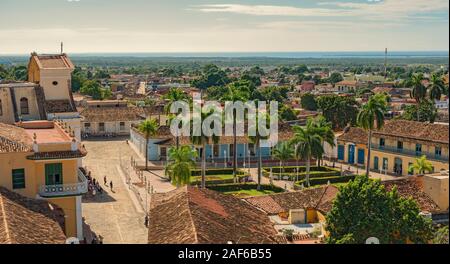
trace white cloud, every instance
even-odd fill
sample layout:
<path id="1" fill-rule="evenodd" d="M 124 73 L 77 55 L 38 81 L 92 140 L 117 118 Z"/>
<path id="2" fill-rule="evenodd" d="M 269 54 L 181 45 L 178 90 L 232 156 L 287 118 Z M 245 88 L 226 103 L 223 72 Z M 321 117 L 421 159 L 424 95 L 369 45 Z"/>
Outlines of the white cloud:
<path id="1" fill-rule="evenodd" d="M 193 9 L 201 12 L 212 13 L 230 13 L 259 16 L 281 16 L 304 17 L 340 17 L 345 16 L 347 19 L 353 17 L 370 20 L 377 19 L 391 19 L 400 20 L 410 18 L 414 18 L 414 15 L 432 12 L 448 12 L 449 4 L 448 0 L 379 0 L 369 0 L 365 3 L 347 2 L 318 2 L 319 8 L 308 8 L 288 6 L 262 5 L 223 4 L 197 5 Z M 424 15 L 421 17 L 433 17 L 430 15 Z"/>

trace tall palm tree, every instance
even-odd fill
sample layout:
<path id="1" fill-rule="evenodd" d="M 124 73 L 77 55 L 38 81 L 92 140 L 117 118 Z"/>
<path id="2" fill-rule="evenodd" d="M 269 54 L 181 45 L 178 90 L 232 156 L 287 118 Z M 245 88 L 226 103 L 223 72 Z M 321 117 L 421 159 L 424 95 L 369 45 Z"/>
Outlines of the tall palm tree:
<path id="1" fill-rule="evenodd" d="M 380 129 L 383 127 L 385 118 L 384 117 L 387 107 L 386 98 L 384 94 L 377 94 L 370 97 L 368 103 L 362 106 L 361 110 L 357 116 L 357 122 L 359 126 L 368 132 L 368 153 L 366 165 L 366 175 L 369 176 L 370 170 L 371 146 L 372 131 L 375 129 Z"/>
<path id="2" fill-rule="evenodd" d="M 434 72 L 431 76 L 430 81 L 429 92 L 429 96 L 430 100 L 440 100 L 442 94 L 444 90 L 444 82 L 442 78 L 442 77 L 435 73 Z"/>
<path id="3" fill-rule="evenodd" d="M 221 101 L 230 101 L 232 102 L 243 101 L 243 102 L 248 100 L 248 94 L 242 91 L 236 87 L 231 84 L 227 88 L 227 90 L 225 94 L 221 97 Z M 236 133 L 237 127 L 237 122 L 243 122 L 243 120 L 237 120 L 237 116 L 233 113 L 232 119 L 233 131 L 233 176 L 235 183 L 237 180 L 237 131 Z"/>
<path id="4" fill-rule="evenodd" d="M 306 125 L 311 127 L 318 134 L 322 137 L 322 145 L 324 149 L 324 143 L 328 143 L 331 147 L 335 147 L 335 136 L 333 131 L 331 122 L 328 122 L 324 116 L 321 115 L 317 117 L 313 119 L 311 119 L 307 120 L 312 124 Z M 318 161 L 318 167 L 320 167 L 320 164 L 322 157 L 322 153 L 319 152 L 321 155 L 316 157 Z"/>
<path id="5" fill-rule="evenodd" d="M 421 102 L 425 99 L 426 95 L 427 89 L 423 84 L 424 77 L 422 73 L 418 74 L 413 75 L 411 80 L 412 86 L 411 95 L 410 93 L 411 98 L 416 100 L 417 105 L 417 121 L 420 122 L 419 107 Z"/>
<path id="6" fill-rule="evenodd" d="M 273 156 L 274 158 L 279 160 L 280 162 L 280 178 L 281 180 L 282 171 L 284 174 L 284 168 L 283 166 L 285 162 L 293 158 L 294 156 L 294 149 L 291 144 L 291 143 L 286 141 L 278 144 L 276 148 L 273 151 Z"/>
<path id="7" fill-rule="evenodd" d="M 170 112 L 171 105 L 178 101 L 183 101 L 188 102 L 188 97 L 184 92 L 184 91 L 179 88 L 171 88 L 168 92 L 163 98 L 168 101 L 164 108 L 166 114 L 169 118 L 169 123 L 175 118 L 174 114 Z M 176 146 L 178 149 L 179 145 L 179 135 L 176 135 Z"/>
<path id="8" fill-rule="evenodd" d="M 146 152 L 145 150 L 146 155 L 146 159 L 145 166 L 146 170 L 148 170 L 148 154 L 149 145 L 148 147 L 150 137 L 156 135 L 157 131 L 158 131 L 159 127 L 158 121 L 155 119 L 148 119 L 139 124 L 138 129 L 141 133 L 143 133 L 146 140 Z"/>
<path id="9" fill-rule="evenodd" d="M 265 113 L 259 113 L 256 117 L 255 123 L 254 126 L 256 127 L 252 128 L 249 124 L 249 130 L 254 129 L 255 133 L 255 136 L 249 136 L 250 141 L 255 145 L 258 151 L 257 152 L 258 165 L 257 166 L 258 173 L 257 178 L 258 176 L 257 183 L 257 190 L 261 189 L 262 166 L 261 143 L 262 140 L 266 140 L 269 136 L 262 136 L 260 133 L 258 124 L 259 120 L 260 117 L 266 119 L 266 124 L 270 124 L 270 116 Z"/>
<path id="10" fill-rule="evenodd" d="M 412 164 L 409 168 L 409 170 L 416 171 L 419 173 L 417 174 L 423 174 L 426 172 L 432 172 L 433 168 L 431 162 L 430 162 L 427 160 L 425 155 L 424 155 L 415 160 L 414 164 Z"/>
<path id="11" fill-rule="evenodd" d="M 198 127 L 193 125 L 198 121 L 193 121 L 200 118 L 200 122 L 211 116 L 215 115 L 214 109 L 210 111 L 202 111 L 200 116 L 193 116 L 191 122 L 191 140 L 193 144 L 198 145 L 202 147 L 201 159 L 201 188 L 206 188 L 206 146 L 211 139 L 214 144 L 217 144 L 219 140 L 218 136 L 214 135 L 210 137 L 203 132 L 202 125 Z M 197 123 L 202 124 L 202 122 Z"/>
<path id="12" fill-rule="evenodd" d="M 178 187 L 184 185 L 189 184 L 190 182 L 192 170 L 195 168 L 195 159 L 198 153 L 190 147 L 185 145 L 178 148 L 170 148 L 169 153 L 169 161 L 166 166 L 165 170 L 167 176 L 168 174 L 172 184 Z"/>
<path id="13" fill-rule="evenodd" d="M 297 145 L 298 149 L 299 155 L 305 159 L 307 163 L 306 166 L 306 181 L 308 186 L 310 186 L 310 166 L 312 157 L 316 157 L 323 154 L 324 150 L 322 144 L 323 139 L 314 127 L 311 126 L 311 122 L 308 122 L 307 127 L 294 126 L 293 128 L 294 132 L 294 136 L 291 142 Z"/>

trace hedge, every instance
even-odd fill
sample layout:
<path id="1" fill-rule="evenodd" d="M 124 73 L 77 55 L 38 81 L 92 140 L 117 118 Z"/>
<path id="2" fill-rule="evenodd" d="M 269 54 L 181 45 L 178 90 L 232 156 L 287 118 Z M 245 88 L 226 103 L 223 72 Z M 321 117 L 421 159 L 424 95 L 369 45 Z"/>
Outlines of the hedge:
<path id="1" fill-rule="evenodd" d="M 296 170 L 297 166 L 284 166 L 286 167 L 274 166 L 276 167 L 271 167 L 273 173 L 279 173 L 281 168 L 281 172 L 288 173 L 296 173 L 295 168 Z M 319 166 L 321 167 L 315 166 L 311 166 L 310 169 L 310 171 L 321 171 L 325 172 L 330 171 L 339 171 L 338 169 L 325 166 Z M 306 172 L 306 166 L 298 166 L 300 174 L 302 172 Z M 262 169 L 268 172 L 270 172 L 270 167 L 266 167 Z"/>
<path id="2" fill-rule="evenodd" d="M 233 175 L 233 169 L 231 168 L 229 169 L 223 168 L 219 169 L 206 169 L 205 174 L 207 175 L 205 176 L 214 175 Z M 194 176 L 201 176 L 201 169 L 195 169 L 191 171 L 191 175 Z M 246 173 L 243 171 L 238 169 L 237 172 L 238 175 L 243 175 Z"/>
<path id="3" fill-rule="evenodd" d="M 356 177 L 356 175 L 348 175 L 344 176 L 332 177 L 314 178 L 311 178 L 310 180 L 310 184 L 311 186 L 318 185 L 323 185 L 329 183 L 327 182 L 334 183 L 345 183 L 355 179 Z M 297 182 L 294 184 L 295 189 L 299 189 L 302 184 L 305 188 L 307 185 L 306 180 L 301 180 Z"/>
<path id="4" fill-rule="evenodd" d="M 325 169 L 318 171 L 311 170 L 310 173 L 310 178 L 332 177 L 338 176 L 342 175 L 341 174 L 340 170 L 326 167 L 320 167 Z M 283 173 L 282 171 L 281 176 L 282 178 L 288 176 L 290 181 L 298 179 L 297 178 L 297 173 L 295 172 L 287 172 Z M 300 172 L 299 171 L 298 176 L 301 180 L 306 178 L 306 171 L 304 172 Z M 272 172 L 273 179 L 278 179 L 280 176 L 279 169 L 277 173 L 273 171 Z M 265 169 L 263 171 L 263 175 L 267 177 L 271 176 L 270 175 L 270 172 Z M 311 167 L 314 168 L 318 168 L 316 167 Z"/>
<path id="5" fill-rule="evenodd" d="M 208 185 L 227 184 L 234 183 L 234 180 L 233 175 L 211 175 L 205 177 L 206 183 Z M 195 176 L 191 178 L 191 185 L 200 185 L 201 183 L 201 176 Z M 240 180 L 249 175 L 238 175 L 238 179 Z"/>
<path id="6" fill-rule="evenodd" d="M 255 190 L 257 189 L 257 185 L 258 184 L 254 183 L 236 184 L 232 183 L 234 184 L 226 184 L 212 185 L 208 186 L 208 189 L 211 189 L 220 192 L 234 192 L 242 190 Z M 276 193 L 283 192 L 284 192 L 284 189 L 276 186 L 266 185 L 261 185 L 261 190 L 270 190 Z"/>

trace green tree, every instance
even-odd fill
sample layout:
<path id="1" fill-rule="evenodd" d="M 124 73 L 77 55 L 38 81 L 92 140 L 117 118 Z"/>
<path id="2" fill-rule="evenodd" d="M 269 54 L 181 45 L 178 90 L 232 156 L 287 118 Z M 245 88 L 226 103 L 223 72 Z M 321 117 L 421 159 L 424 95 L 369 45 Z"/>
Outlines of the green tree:
<path id="1" fill-rule="evenodd" d="M 191 121 L 191 140 L 193 144 L 201 146 L 201 160 L 202 158 L 201 165 L 201 188 L 206 188 L 206 146 L 211 139 L 214 144 L 217 144 L 219 140 L 219 137 L 215 135 L 209 136 L 205 134 L 201 126 L 193 126 L 197 123 L 201 124 L 202 121 L 208 118 L 214 118 L 213 116 L 217 114 L 212 110 L 210 111 L 201 111 L 200 115 L 196 115 L 192 116 Z M 210 127 L 213 129 L 215 127 Z"/>
<path id="2" fill-rule="evenodd" d="M 441 96 L 444 90 L 445 85 L 442 77 L 436 74 L 432 74 L 430 80 L 430 86 L 428 87 L 429 91 L 429 97 L 431 101 L 436 100 L 440 100 L 441 98 Z"/>
<path id="3" fill-rule="evenodd" d="M 354 97 L 343 97 L 336 95 L 327 95 L 323 96 L 320 96 L 317 101 L 318 108 L 322 111 L 322 115 L 332 124 L 333 129 L 342 129 L 349 124 L 353 125 L 356 124 L 356 119 L 358 111 L 359 106 Z"/>
<path id="4" fill-rule="evenodd" d="M 383 127 L 385 118 L 384 117 L 387 109 L 387 105 L 386 98 L 384 94 L 377 94 L 370 97 L 368 102 L 363 106 L 357 117 L 357 122 L 359 126 L 368 132 L 368 153 L 366 165 L 366 175 L 369 176 L 370 170 L 371 146 L 372 131 L 375 129 L 379 130 Z"/>
<path id="5" fill-rule="evenodd" d="M 170 111 L 172 105 L 176 102 L 182 101 L 187 102 L 188 102 L 188 97 L 184 92 L 184 91 L 178 88 L 171 88 L 168 92 L 163 98 L 167 101 L 167 103 L 164 108 L 167 116 L 168 114 L 170 122 L 175 116 Z M 179 135 L 176 135 L 176 146 L 178 149 L 179 145 Z"/>
<path id="6" fill-rule="evenodd" d="M 192 176 L 192 170 L 196 167 L 195 160 L 197 156 L 197 152 L 189 146 L 180 146 L 182 147 L 170 148 L 169 151 L 169 161 L 166 166 L 165 170 L 170 179 L 172 184 L 178 187 L 189 184 Z"/>
<path id="7" fill-rule="evenodd" d="M 145 152 L 146 158 L 145 167 L 147 171 L 148 169 L 148 159 L 149 141 L 150 137 L 156 135 L 157 131 L 158 131 L 159 127 L 158 121 L 155 119 L 148 119 L 139 124 L 138 129 L 144 136 L 146 140 L 146 150 Z"/>
<path id="8" fill-rule="evenodd" d="M 437 110 L 434 103 L 429 100 L 425 99 L 426 100 L 422 100 L 418 106 L 410 105 L 405 107 L 403 113 L 399 118 L 401 119 L 413 121 L 417 121 L 418 116 L 419 117 L 418 121 L 423 122 L 429 122 L 433 123 L 436 119 L 438 114 L 437 115 Z"/>
<path id="9" fill-rule="evenodd" d="M 379 239 L 381 244 L 404 243 L 411 241 L 414 243 L 428 243 L 433 236 L 431 220 L 420 215 L 420 210 L 416 202 L 411 198 L 408 199 L 400 197 L 395 186 L 390 192 L 387 192 L 379 180 L 374 180 L 370 179 L 366 176 L 360 176 L 341 187 L 330 212 L 326 215 L 326 230 L 330 233 L 327 242 L 333 244 L 347 243 L 358 244 L 364 244 L 367 239 L 371 237 L 375 237 Z"/>
<path id="10" fill-rule="evenodd" d="M 433 171 L 433 168 L 432 163 L 427 160 L 426 155 L 422 155 L 421 157 L 415 159 L 415 162 L 409 167 L 409 171 L 416 173 L 414 172 L 416 172 L 419 174 L 423 174 L 427 172 L 429 173 Z"/>
<path id="11" fill-rule="evenodd" d="M 313 127 L 312 123 L 310 120 L 305 128 L 298 126 L 293 126 L 294 134 L 292 141 L 291 139 L 292 144 L 296 145 L 299 157 L 300 156 L 307 161 L 306 167 L 306 181 L 308 186 L 310 186 L 310 175 L 311 159 L 314 157 L 321 156 L 324 152 L 322 144 L 323 139 L 319 133 L 317 133 L 317 129 Z"/>
<path id="12" fill-rule="evenodd" d="M 417 121 L 421 122 L 420 121 L 420 115 L 419 111 L 420 103 L 425 99 L 427 90 L 423 83 L 424 78 L 423 74 L 419 73 L 421 74 L 416 74 L 412 76 L 411 83 L 412 81 L 412 86 L 411 95 L 410 93 L 411 98 L 415 99 L 416 103 L 417 113 L 416 111 L 417 117 Z"/>
<path id="13" fill-rule="evenodd" d="M 12 77 L 13 80 L 18 81 L 26 81 L 28 77 L 28 71 L 26 66 L 20 65 L 21 66 L 16 66 L 12 67 L 10 77 Z"/>
<path id="14" fill-rule="evenodd" d="M 448 226 L 444 226 L 440 228 L 435 232 L 435 233 L 433 241 L 433 244 L 444 244 L 448 245 L 449 243 L 449 228 Z"/>
<path id="15" fill-rule="evenodd" d="M 279 110 L 279 115 L 281 120 L 284 121 L 290 121 L 297 120 L 298 118 L 298 111 L 295 110 L 291 107 L 287 105 L 282 105 Z"/>
<path id="16" fill-rule="evenodd" d="M 317 109 L 317 103 L 314 95 L 310 93 L 306 93 L 301 96 L 300 104 L 301 102 L 301 107 L 307 110 L 314 111 L 318 110 Z"/>
<path id="17" fill-rule="evenodd" d="M 249 97 L 248 90 L 240 88 L 241 89 L 237 88 L 236 84 L 234 83 L 233 83 L 228 86 L 228 89 L 225 94 L 221 97 L 221 101 L 237 102 L 242 101 L 240 102 L 245 102 L 247 101 Z M 237 113 L 232 113 L 232 117 L 226 118 L 226 120 L 232 120 L 233 132 L 233 173 L 234 180 L 236 183 L 237 177 L 237 126 L 237 122 L 242 122 L 245 120 L 238 120 Z"/>
<path id="18" fill-rule="evenodd" d="M 311 118 L 306 122 L 308 122 L 307 127 L 310 127 L 316 134 L 320 135 L 322 142 L 321 142 L 323 150 L 324 148 L 324 143 L 328 143 L 331 147 L 335 147 L 335 136 L 331 123 L 326 120 L 322 115 L 320 115 L 315 118 Z M 320 167 L 320 161 L 322 160 L 322 156 L 324 151 L 318 151 L 316 157 L 318 161 L 318 167 Z"/>
<path id="19" fill-rule="evenodd" d="M 253 130 L 255 133 L 253 137 L 249 133 L 249 137 L 250 141 L 257 147 L 258 168 L 257 190 L 261 190 L 262 165 L 261 145 L 261 141 L 266 139 L 269 137 L 265 136 L 262 136 L 262 133 L 260 133 L 259 128 L 259 122 L 260 118 L 264 118 L 266 122 L 266 125 L 271 123 L 270 122 L 270 116 L 265 113 L 257 113 L 259 114 L 255 116 L 255 120 L 256 119 L 254 123 L 250 122 L 249 125 L 249 131 Z"/>
<path id="20" fill-rule="evenodd" d="M 108 98 L 112 96 L 111 90 L 102 88 L 99 82 L 95 80 L 88 80 L 83 83 L 83 84 L 80 90 L 80 93 L 91 96 L 96 100 L 102 100 Z"/>
<path id="21" fill-rule="evenodd" d="M 273 156 L 274 158 L 279 160 L 280 162 L 280 180 L 282 171 L 284 172 L 284 170 L 283 166 L 285 162 L 293 158 L 294 156 L 294 149 L 292 146 L 290 142 L 284 141 L 286 142 L 283 142 L 279 143 L 273 151 Z"/>
<path id="22" fill-rule="evenodd" d="M 229 83 L 230 81 L 225 72 L 215 65 L 213 64 L 209 64 L 204 67 L 203 74 L 200 78 L 193 81 L 192 84 L 193 86 L 198 88 L 202 90 L 204 90 L 210 87 L 217 86 L 223 86 Z"/>
<path id="23" fill-rule="evenodd" d="M 343 79 L 342 75 L 338 72 L 334 72 L 334 74 L 333 72 L 329 78 L 328 77 L 328 82 L 333 83 L 331 84 L 335 84 L 341 81 L 343 81 Z"/>

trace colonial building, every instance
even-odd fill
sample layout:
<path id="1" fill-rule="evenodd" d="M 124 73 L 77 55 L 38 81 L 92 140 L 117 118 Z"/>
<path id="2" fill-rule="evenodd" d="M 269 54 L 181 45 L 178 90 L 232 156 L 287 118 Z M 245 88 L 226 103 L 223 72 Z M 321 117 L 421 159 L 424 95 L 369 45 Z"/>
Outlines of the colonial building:
<path id="1" fill-rule="evenodd" d="M 449 170 L 449 125 L 444 125 L 402 120 L 389 120 L 381 130 L 375 130 L 372 135 L 372 139 L 371 143 L 372 151 L 370 164 L 372 170 L 376 171 L 385 172 L 392 174 L 405 176 L 415 174 L 408 169 L 420 156 L 425 155 L 428 161 L 432 163 L 434 171 Z"/>
<path id="2" fill-rule="evenodd" d="M 80 119 L 73 100 L 71 89 L 71 74 L 74 69 L 74 66 L 66 54 L 48 55 L 39 55 L 32 52 L 28 66 L 28 82 L 17 82 L 0 84 L 0 122 L 10 124 L 21 121 L 63 119 L 74 131 L 76 138 L 80 140 Z"/>
<path id="3" fill-rule="evenodd" d="M 127 106 L 127 101 L 113 100 L 107 100 L 103 101 L 87 101 L 85 104 L 86 108 L 80 109 L 82 133 L 84 137 L 91 136 L 115 135 L 117 136 L 130 135 L 130 129 L 132 125 L 136 125 L 146 119 L 146 114 L 145 109 L 141 107 Z"/>
<path id="4" fill-rule="evenodd" d="M 341 135 L 337 136 L 337 157 L 338 161 L 349 164 L 353 164 L 361 166 L 365 166 L 367 159 L 368 150 L 367 146 L 368 140 L 368 134 L 364 129 L 356 127 L 346 127 Z"/>
<path id="5" fill-rule="evenodd" d="M 356 81 L 349 81 L 346 80 L 339 82 L 335 84 L 336 90 L 339 92 L 346 93 L 350 91 L 356 91 L 359 86 L 358 82 Z"/>
<path id="6" fill-rule="evenodd" d="M 177 141 L 176 137 L 172 135 L 169 126 L 160 126 L 155 136 L 153 136 L 149 139 L 148 150 L 148 157 L 150 161 L 165 161 L 168 157 L 168 149 L 175 146 Z M 234 153 L 233 136 L 220 136 L 218 144 L 213 144 L 211 143 L 206 145 L 206 158 L 208 162 L 232 162 Z M 257 156 L 259 151 L 261 151 L 262 160 L 272 160 L 272 154 L 271 147 L 263 144 L 259 150 L 250 140 L 247 136 L 237 136 L 237 154 L 238 162 L 241 163 L 245 162 L 249 159 L 254 160 Z M 144 136 L 136 127 L 132 127 L 130 137 L 130 141 L 142 156 L 145 156 L 146 141 Z M 290 125 L 286 124 L 281 124 L 279 128 L 278 138 L 279 142 L 288 140 L 292 138 L 293 132 Z M 180 145 L 190 145 L 197 150 L 199 160 L 202 156 L 202 147 L 193 145 L 189 137 L 179 137 L 178 141 Z"/>
<path id="7" fill-rule="evenodd" d="M 84 147 L 76 140 L 73 129 L 70 129 L 68 124 L 60 121 L 30 121 L 26 122 L 19 122 L 14 125 L 0 123 L 0 186 L 25 197 L 36 199 L 42 199 L 56 205 L 64 211 L 64 231 L 67 237 L 76 237 L 83 240 L 81 201 L 81 195 L 87 192 L 87 181 L 85 176 L 78 168 L 78 160 L 86 155 Z"/>

